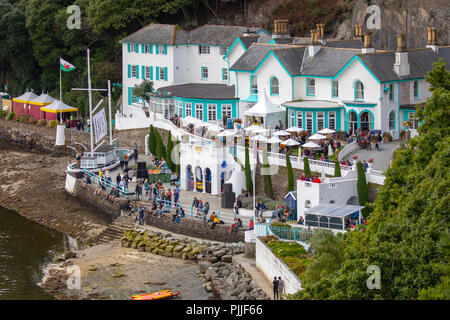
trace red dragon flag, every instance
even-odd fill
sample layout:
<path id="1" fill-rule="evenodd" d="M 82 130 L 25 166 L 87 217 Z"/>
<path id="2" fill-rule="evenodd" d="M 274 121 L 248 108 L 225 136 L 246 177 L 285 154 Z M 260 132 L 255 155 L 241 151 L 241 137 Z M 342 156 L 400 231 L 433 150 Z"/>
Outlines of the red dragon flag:
<path id="1" fill-rule="evenodd" d="M 63 71 L 67 72 L 71 71 L 75 69 L 75 66 L 66 61 L 61 58 L 60 59 L 60 69 Z"/>

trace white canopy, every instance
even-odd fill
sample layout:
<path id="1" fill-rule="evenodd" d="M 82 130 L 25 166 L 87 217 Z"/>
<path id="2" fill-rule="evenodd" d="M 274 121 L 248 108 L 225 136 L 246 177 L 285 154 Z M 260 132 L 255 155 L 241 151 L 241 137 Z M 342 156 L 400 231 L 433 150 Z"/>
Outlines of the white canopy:
<path id="1" fill-rule="evenodd" d="M 54 98 L 47 94 L 42 93 L 42 94 L 33 100 L 31 102 L 34 104 L 42 105 L 46 105 L 51 103 L 55 101 L 55 98 Z"/>
<path id="2" fill-rule="evenodd" d="M 55 99 L 55 101 L 54 102 L 50 104 L 40 108 L 40 110 L 47 112 L 53 113 L 66 112 L 71 112 L 78 111 L 78 109 L 68 105 L 63 102 L 59 100 Z"/>
<path id="3" fill-rule="evenodd" d="M 266 137 L 261 135 L 258 135 L 253 137 L 250 139 L 256 141 L 260 142 L 264 142 L 268 140 L 267 139 Z"/>
<path id="4" fill-rule="evenodd" d="M 223 131 L 216 136 L 220 137 L 224 137 L 233 136 L 237 133 L 235 131 L 227 129 L 228 130 L 226 130 Z"/>
<path id="5" fill-rule="evenodd" d="M 252 125 L 246 128 L 244 128 L 244 131 L 249 132 L 251 132 L 256 129 L 264 129 L 260 126 L 256 125 Z"/>
<path id="6" fill-rule="evenodd" d="M 273 136 L 286 136 L 290 135 L 290 133 L 286 131 L 282 130 L 280 130 L 275 132 L 274 131 Z"/>
<path id="7" fill-rule="evenodd" d="M 26 91 L 25 93 L 18 97 L 14 98 L 13 97 L 13 101 L 15 101 L 23 103 L 27 103 L 37 98 L 38 96 L 31 91 Z"/>
<path id="8" fill-rule="evenodd" d="M 202 122 L 202 121 L 198 119 L 191 116 L 188 116 L 182 119 L 184 125 L 185 124 L 196 124 Z"/>
<path id="9" fill-rule="evenodd" d="M 317 132 L 321 133 L 319 134 L 331 134 L 336 132 L 335 130 L 326 128 Z"/>
<path id="10" fill-rule="evenodd" d="M 286 140 L 280 143 L 283 145 L 290 146 L 296 146 L 301 144 L 297 141 L 291 138 L 291 139 Z"/>
<path id="11" fill-rule="evenodd" d="M 315 134 L 313 135 L 307 139 L 311 140 L 318 140 L 325 139 L 326 137 L 326 136 L 319 134 Z"/>
<path id="12" fill-rule="evenodd" d="M 283 111 L 278 108 L 271 102 L 267 96 L 265 90 L 260 92 L 258 102 L 251 108 L 245 112 L 246 117 L 247 116 L 264 117 L 271 114 L 276 113 Z"/>
<path id="13" fill-rule="evenodd" d="M 223 130 L 223 128 L 215 124 L 208 124 L 207 128 L 208 128 L 209 131 L 214 132 L 219 132 Z"/>
<path id="14" fill-rule="evenodd" d="M 275 136 L 273 137 L 272 137 L 265 142 L 272 144 L 275 143 L 280 143 L 284 141 L 280 139 L 279 138 Z"/>
<path id="15" fill-rule="evenodd" d="M 287 129 L 286 130 L 286 131 L 291 132 L 300 132 L 305 131 L 301 128 L 297 127 L 293 126 L 294 127 L 291 127 Z"/>
<path id="16" fill-rule="evenodd" d="M 303 144 L 302 147 L 305 148 L 320 148 L 320 145 L 318 145 L 312 142 L 310 142 Z"/>
<path id="17" fill-rule="evenodd" d="M 260 134 L 264 134 L 268 132 L 268 129 L 266 129 L 259 127 L 261 128 L 255 128 L 255 129 L 251 131 L 251 133 Z"/>

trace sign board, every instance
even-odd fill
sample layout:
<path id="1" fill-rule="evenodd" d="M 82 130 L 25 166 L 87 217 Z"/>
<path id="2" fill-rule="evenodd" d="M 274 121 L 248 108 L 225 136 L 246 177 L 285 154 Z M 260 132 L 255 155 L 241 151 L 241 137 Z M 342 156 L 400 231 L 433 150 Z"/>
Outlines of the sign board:
<path id="1" fill-rule="evenodd" d="M 93 119 L 94 131 L 96 139 L 96 143 L 102 139 L 103 137 L 107 135 L 107 123 L 106 116 L 104 108 L 101 109 L 101 110 L 94 115 L 93 114 Z"/>

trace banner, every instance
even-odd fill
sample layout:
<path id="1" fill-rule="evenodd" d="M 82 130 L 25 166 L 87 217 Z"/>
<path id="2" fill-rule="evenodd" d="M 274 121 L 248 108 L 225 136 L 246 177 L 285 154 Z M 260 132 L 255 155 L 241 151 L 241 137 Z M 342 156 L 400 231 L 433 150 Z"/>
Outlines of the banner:
<path id="1" fill-rule="evenodd" d="M 103 137 L 107 135 L 107 123 L 106 116 L 104 108 L 103 108 L 93 116 L 93 126 L 96 139 L 96 143 L 102 139 Z"/>

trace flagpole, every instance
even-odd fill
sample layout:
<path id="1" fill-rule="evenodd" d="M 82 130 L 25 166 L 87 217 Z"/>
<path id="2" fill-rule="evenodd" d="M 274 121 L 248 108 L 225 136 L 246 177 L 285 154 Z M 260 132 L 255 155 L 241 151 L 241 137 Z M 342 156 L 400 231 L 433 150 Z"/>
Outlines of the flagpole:
<path id="1" fill-rule="evenodd" d="M 93 138 L 93 132 L 92 113 L 92 90 L 91 86 L 90 69 L 90 51 L 91 50 L 87 49 L 87 56 L 88 76 L 88 86 L 89 102 L 90 122 L 90 132 L 91 156 L 93 152 L 93 145 L 94 147 Z"/>
<path id="2" fill-rule="evenodd" d="M 111 146 L 112 144 L 112 118 L 111 111 L 112 113 L 111 102 L 111 87 L 110 80 L 108 80 L 108 97 L 109 115 L 109 125 L 110 141 Z"/>
<path id="3" fill-rule="evenodd" d="M 61 106 L 62 102 L 62 85 L 61 68 L 61 61 L 60 63 L 59 73 L 60 79 L 60 101 L 59 105 L 60 109 L 60 122 L 62 125 L 62 104 Z"/>

